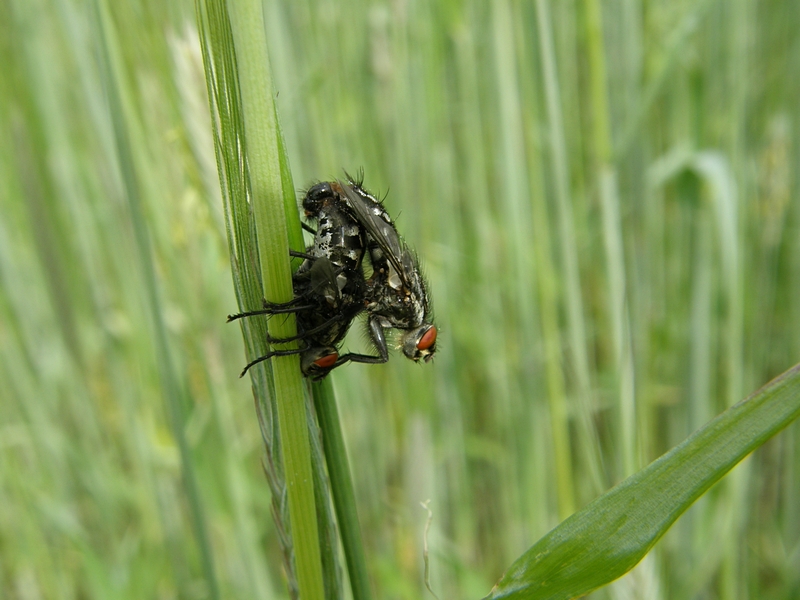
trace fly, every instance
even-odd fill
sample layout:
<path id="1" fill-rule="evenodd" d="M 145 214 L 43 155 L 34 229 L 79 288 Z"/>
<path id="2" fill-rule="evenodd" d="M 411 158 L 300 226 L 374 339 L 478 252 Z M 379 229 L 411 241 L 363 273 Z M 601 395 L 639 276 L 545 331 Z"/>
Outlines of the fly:
<path id="1" fill-rule="evenodd" d="M 427 290 L 427 284 L 420 270 L 417 257 L 399 235 L 393 222 L 380 201 L 364 189 L 361 180 L 355 180 L 346 174 L 350 184 L 338 183 L 358 223 L 366 233 L 368 250 L 373 273 L 367 282 L 366 296 L 369 334 L 383 360 L 388 360 L 388 349 L 384 330 L 390 328 L 398 329 L 400 345 L 405 356 L 415 361 L 423 360 L 427 362 L 433 358 L 436 348 L 437 327 L 433 324 L 431 302 Z"/>
<path id="2" fill-rule="evenodd" d="M 293 277 L 294 300 L 281 304 L 264 302 L 264 309 L 229 316 L 228 321 L 255 315 L 296 314 L 298 335 L 287 338 L 268 338 L 269 344 L 281 344 L 299 340 L 302 345 L 298 349 L 274 350 L 250 362 L 242 372 L 242 376 L 254 365 L 275 356 L 301 354 L 301 369 L 304 375 L 315 380 L 323 378 L 333 369 L 348 362 L 377 363 L 386 361 L 383 357 L 355 353 L 339 354 L 338 349 L 352 322 L 366 307 L 367 287 L 363 273 L 362 261 L 365 251 L 366 237 L 353 212 L 342 197 L 342 189 L 338 184 L 324 182 L 311 187 L 307 192 L 302 202 L 307 218 L 318 222 L 316 231 L 305 225 L 314 235 L 314 242 L 305 253 L 289 252 L 294 255 L 305 259 Z"/>

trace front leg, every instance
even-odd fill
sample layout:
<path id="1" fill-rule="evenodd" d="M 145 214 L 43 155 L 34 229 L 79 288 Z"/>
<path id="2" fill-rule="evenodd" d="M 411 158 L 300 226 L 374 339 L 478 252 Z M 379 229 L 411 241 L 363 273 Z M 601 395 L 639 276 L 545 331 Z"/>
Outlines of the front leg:
<path id="1" fill-rule="evenodd" d="M 332 370 L 348 362 L 362 363 L 367 364 L 382 364 L 388 362 L 388 356 L 375 356 L 353 353 L 348 353 L 337 357 L 335 361 L 318 361 L 313 362 L 307 361 L 304 365 L 304 373 L 313 381 L 319 381 L 329 374 Z M 333 354 L 328 354 L 323 358 L 330 358 Z"/>

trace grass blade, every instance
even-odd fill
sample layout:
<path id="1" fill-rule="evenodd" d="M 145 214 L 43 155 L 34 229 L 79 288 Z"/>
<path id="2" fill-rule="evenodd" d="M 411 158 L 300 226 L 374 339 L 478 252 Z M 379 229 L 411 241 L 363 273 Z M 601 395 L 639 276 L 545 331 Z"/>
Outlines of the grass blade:
<path id="1" fill-rule="evenodd" d="M 261 297 L 284 303 L 293 297 L 288 249 L 290 237 L 287 220 L 294 225 L 291 239 L 295 246 L 300 242 L 298 218 L 294 206 L 294 192 L 277 120 L 261 4 L 248 0 L 197 3 L 202 33 L 207 77 L 214 121 L 220 176 L 225 198 L 235 286 L 241 310 L 257 309 Z M 284 526 L 284 556 L 292 589 L 292 558 L 296 569 L 297 594 L 304 599 L 321 599 L 325 597 L 304 389 L 297 355 L 279 357 L 251 369 L 260 420 L 267 450 L 267 471 L 270 475 L 279 526 Z M 247 323 L 242 323 L 249 357 L 264 353 L 262 332 Z M 269 320 L 269 333 L 278 338 L 295 336 L 296 331 L 294 317 Z M 284 512 L 288 508 L 291 537 L 286 536 Z M 285 491 L 287 504 L 282 503 Z"/>
<path id="2" fill-rule="evenodd" d="M 566 600 L 583 595 L 620 577 L 635 566 L 679 517 L 705 492 L 740 461 L 800 415 L 800 365 L 797 365 L 752 395 L 721 414 L 678 446 L 594 501 L 547 534 L 516 561 L 492 591 L 489 599 Z"/>

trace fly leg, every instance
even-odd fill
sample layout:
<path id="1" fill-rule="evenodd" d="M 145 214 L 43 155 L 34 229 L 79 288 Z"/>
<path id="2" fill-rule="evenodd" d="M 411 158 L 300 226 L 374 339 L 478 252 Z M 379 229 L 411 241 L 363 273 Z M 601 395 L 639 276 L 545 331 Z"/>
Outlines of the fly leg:
<path id="1" fill-rule="evenodd" d="M 273 303 L 263 300 L 264 309 L 253 311 L 249 311 L 227 316 L 227 323 L 245 317 L 262 315 L 286 314 L 299 312 L 316 308 L 316 305 L 303 305 L 299 303 L 305 300 L 301 295 L 286 303 Z"/>
<path id="2" fill-rule="evenodd" d="M 379 318 L 372 315 L 368 320 L 368 332 L 370 339 L 378 352 L 380 360 L 375 362 L 387 362 L 389 358 L 388 348 L 384 329 Z M 357 362 L 367 362 L 365 361 L 354 361 Z"/>
<path id="3" fill-rule="evenodd" d="M 380 364 L 388 362 L 388 357 L 365 355 L 366 354 L 348 353 L 338 357 L 336 361 L 331 365 L 324 368 L 317 366 L 309 372 L 308 376 L 312 381 L 316 381 L 320 380 L 329 374 L 334 369 L 348 362 L 368 364 Z"/>
<path id="4" fill-rule="evenodd" d="M 259 363 L 277 356 L 288 356 L 301 354 L 309 348 L 307 347 L 284 350 L 276 350 L 269 352 L 265 355 L 257 358 L 247 364 L 241 373 L 240 378 L 244 376 L 250 368 Z"/>
<path id="5" fill-rule="evenodd" d="M 378 356 L 355 353 L 349 353 L 339 356 L 334 362 L 322 364 L 317 360 L 311 361 L 315 356 L 310 354 L 302 359 L 304 373 L 313 381 L 318 381 L 326 376 L 334 369 L 346 363 L 351 362 L 366 364 L 382 364 L 388 362 L 389 356 L 384 331 L 378 318 L 370 318 L 368 322 L 369 336 L 378 352 Z M 330 352 L 325 356 L 330 356 Z"/>
<path id="6" fill-rule="evenodd" d="M 281 344 L 306 338 L 307 337 L 318 333 L 325 330 L 335 323 L 344 319 L 346 315 L 340 314 L 336 314 L 325 322 L 317 326 L 297 334 L 297 335 L 285 338 L 274 338 L 267 334 L 267 341 L 271 344 Z"/>
<path id="7" fill-rule="evenodd" d="M 318 257 L 313 255 L 306 252 L 301 252 L 290 249 L 289 253 L 290 257 L 301 258 L 312 261 L 316 260 Z"/>

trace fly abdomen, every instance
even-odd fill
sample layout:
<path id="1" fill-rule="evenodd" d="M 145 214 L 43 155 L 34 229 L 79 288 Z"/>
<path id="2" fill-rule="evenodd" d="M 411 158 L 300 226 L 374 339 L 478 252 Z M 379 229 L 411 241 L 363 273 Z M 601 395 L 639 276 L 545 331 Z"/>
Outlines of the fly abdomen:
<path id="1" fill-rule="evenodd" d="M 360 271 L 366 244 L 366 237 L 355 216 L 342 197 L 341 187 L 335 183 L 323 182 L 313 186 L 307 191 L 302 204 L 307 218 L 317 221 L 318 227 L 315 237 L 313 254 L 326 257 L 335 265 L 351 271 Z"/>

